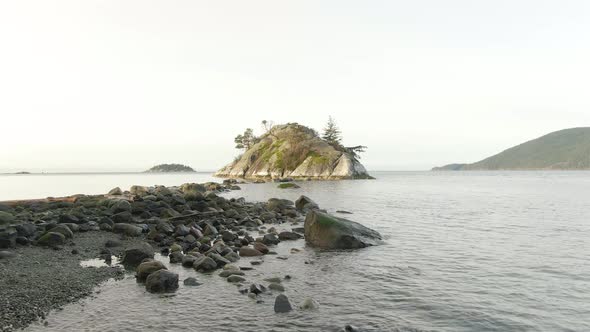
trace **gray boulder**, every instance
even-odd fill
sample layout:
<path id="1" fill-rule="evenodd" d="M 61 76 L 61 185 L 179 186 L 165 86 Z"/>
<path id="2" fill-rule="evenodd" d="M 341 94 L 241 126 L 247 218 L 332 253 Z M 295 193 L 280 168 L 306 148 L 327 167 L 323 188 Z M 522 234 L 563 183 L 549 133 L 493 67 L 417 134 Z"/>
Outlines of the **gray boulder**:
<path id="1" fill-rule="evenodd" d="M 289 312 L 293 310 L 292 306 L 289 300 L 286 295 L 282 294 L 281 294 L 276 297 L 274 307 L 274 311 L 277 313 L 284 313 Z"/>
<path id="2" fill-rule="evenodd" d="M 66 237 L 61 233 L 56 232 L 52 232 L 50 231 L 45 234 L 39 238 L 37 242 L 39 245 L 46 246 L 54 247 L 59 246 L 64 244 L 66 240 Z"/>
<path id="3" fill-rule="evenodd" d="M 149 244 L 145 243 L 141 245 L 134 248 L 128 249 L 124 251 L 122 260 L 122 264 L 129 266 L 138 266 L 144 259 L 149 258 L 153 258 L 154 256 L 153 248 Z"/>
<path id="4" fill-rule="evenodd" d="M 196 278 L 190 277 L 186 279 L 183 282 L 185 286 L 199 286 L 202 284 L 198 282 Z"/>
<path id="5" fill-rule="evenodd" d="M 116 187 L 112 189 L 108 192 L 108 195 L 121 195 L 123 194 L 122 190 L 118 187 Z"/>
<path id="6" fill-rule="evenodd" d="M 193 265 L 194 269 L 200 272 L 209 272 L 214 270 L 217 269 L 217 263 L 212 258 L 205 256 L 203 256 L 194 261 Z"/>
<path id="7" fill-rule="evenodd" d="M 143 228 L 134 225 L 123 223 L 115 223 L 113 227 L 113 232 L 116 233 L 123 234 L 132 237 L 136 237 L 140 236 L 143 232 Z"/>
<path id="8" fill-rule="evenodd" d="M 140 281 L 145 281 L 148 277 L 151 274 L 157 271 L 167 269 L 163 263 L 159 261 L 151 260 L 153 261 L 147 261 L 142 263 L 137 267 L 136 272 L 136 278 Z"/>
<path id="9" fill-rule="evenodd" d="M 152 273 L 147 277 L 146 282 L 146 290 L 152 293 L 173 292 L 178 289 L 179 285 L 178 283 L 179 279 L 179 275 L 166 270 L 159 270 Z"/>
<path id="10" fill-rule="evenodd" d="M 381 235 L 377 232 L 358 223 L 346 219 L 333 216 L 316 210 L 312 210 L 307 215 L 304 226 L 305 230 L 305 237 L 308 244 L 315 247 L 327 249 L 356 249 L 379 244 L 381 240 Z"/>
<path id="11" fill-rule="evenodd" d="M 319 208 L 318 204 L 313 201 L 313 200 L 306 196 L 302 195 L 295 201 L 295 205 L 296 209 L 302 212 L 307 212 L 311 210 L 318 209 L 320 209 Z"/>

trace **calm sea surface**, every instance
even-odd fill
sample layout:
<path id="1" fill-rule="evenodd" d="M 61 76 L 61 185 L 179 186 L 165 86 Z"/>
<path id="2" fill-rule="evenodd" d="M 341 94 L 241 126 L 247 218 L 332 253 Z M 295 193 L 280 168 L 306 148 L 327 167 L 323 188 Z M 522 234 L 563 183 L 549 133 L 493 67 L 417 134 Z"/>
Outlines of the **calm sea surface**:
<path id="1" fill-rule="evenodd" d="M 346 210 L 353 213 L 347 217 L 380 231 L 386 237 L 384 245 L 353 251 L 319 251 L 306 247 L 303 241 L 283 242 L 275 249 L 280 255 L 289 256 L 287 261 L 266 255 L 264 264 L 246 274 L 248 281 L 258 281 L 271 276 L 292 275 L 292 280 L 284 282 L 287 297 L 296 305 L 309 296 L 322 303 L 319 310 L 275 314 L 273 310 L 274 296 L 263 296 L 260 304 L 238 293 L 237 288 L 215 274 L 205 275 L 175 265 L 171 269 L 181 274 L 181 280 L 189 276 L 197 277 L 204 285 L 192 288 L 182 286 L 172 297 L 149 294 L 130 275 L 122 281 L 105 283 L 94 297 L 50 314 L 48 327 L 30 326 L 29 331 L 337 331 L 349 323 L 365 331 L 590 331 L 590 172 L 393 172 L 374 174 L 378 180 L 326 182 L 303 182 L 299 190 L 278 190 L 275 183 L 242 185 L 242 190 L 225 194 L 230 197 L 241 196 L 254 201 L 265 201 L 272 196 L 295 199 L 302 194 L 308 195 L 329 211 Z M 184 182 L 201 182 L 213 179 L 210 174 L 155 175 L 137 174 L 43 175 L 0 176 L 0 200 L 64 195 L 78 193 L 103 193 L 116 186 L 126 189 L 133 184 L 179 185 Z M 245 258 L 238 265 L 249 266 L 249 259 Z M 291 254 L 290 248 L 302 249 L 301 253 Z"/>

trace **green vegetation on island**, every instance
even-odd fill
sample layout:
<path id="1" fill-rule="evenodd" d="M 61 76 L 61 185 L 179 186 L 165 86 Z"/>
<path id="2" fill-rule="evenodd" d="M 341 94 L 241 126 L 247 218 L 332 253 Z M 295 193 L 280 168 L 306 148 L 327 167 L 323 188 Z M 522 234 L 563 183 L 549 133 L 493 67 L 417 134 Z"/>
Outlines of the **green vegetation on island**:
<path id="1" fill-rule="evenodd" d="M 322 135 L 313 129 L 296 123 L 290 123 L 282 125 L 276 125 L 268 121 L 261 122 L 265 133 L 258 137 L 254 134 L 253 129 L 249 128 L 235 138 L 236 148 L 244 151 L 242 155 L 238 156 L 234 161 L 217 172 L 215 176 L 228 178 L 275 179 L 287 178 L 298 179 L 364 179 L 371 178 L 359 160 L 366 147 L 361 145 L 352 147 L 343 147 L 341 133 L 334 120 L 330 117 Z"/>
<path id="2" fill-rule="evenodd" d="M 452 164 L 441 167 L 436 167 L 432 169 L 436 171 L 455 170 L 586 170 L 590 169 L 590 127 L 581 127 L 562 130 L 550 133 L 539 138 L 529 141 L 506 150 L 500 153 L 475 163 L 469 164 Z"/>
<path id="3" fill-rule="evenodd" d="M 188 166 L 180 164 L 161 164 L 153 167 L 144 172 L 147 173 L 163 173 L 184 172 L 195 172 L 195 170 Z"/>

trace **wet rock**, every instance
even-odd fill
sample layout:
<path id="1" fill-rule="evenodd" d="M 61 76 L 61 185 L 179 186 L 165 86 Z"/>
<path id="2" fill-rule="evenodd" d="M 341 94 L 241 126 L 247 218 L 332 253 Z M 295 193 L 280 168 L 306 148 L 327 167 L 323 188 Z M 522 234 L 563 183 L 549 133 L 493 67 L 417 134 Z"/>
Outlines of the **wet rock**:
<path id="1" fill-rule="evenodd" d="M 285 290 L 284 286 L 278 283 L 270 283 L 268 287 L 269 289 L 277 291 L 284 292 Z"/>
<path id="2" fill-rule="evenodd" d="M 276 297 L 274 307 L 274 311 L 277 313 L 284 313 L 289 312 L 293 310 L 292 306 L 289 300 L 286 295 L 282 294 L 281 294 Z"/>
<path id="3" fill-rule="evenodd" d="M 315 210 L 308 213 L 305 222 L 305 236 L 307 243 L 313 246 L 326 249 L 352 249 L 365 247 L 378 244 L 381 239 L 381 234 L 358 223 Z"/>
<path id="4" fill-rule="evenodd" d="M 178 283 L 179 279 L 179 275 L 166 270 L 159 270 L 152 273 L 147 277 L 146 282 L 146 290 L 153 293 L 173 292 L 179 287 Z"/>
<path id="5" fill-rule="evenodd" d="M 275 245 L 281 242 L 276 234 L 267 234 L 263 236 L 262 242 L 266 245 Z"/>
<path id="6" fill-rule="evenodd" d="M 7 259 L 11 258 L 16 257 L 16 254 L 14 252 L 8 251 L 0 251 L 0 260 L 3 259 Z"/>
<path id="7" fill-rule="evenodd" d="M 202 284 L 198 282 L 196 278 L 190 277 L 186 279 L 183 282 L 185 286 L 191 286 L 193 287 L 202 285 Z"/>
<path id="8" fill-rule="evenodd" d="M 344 327 L 344 331 L 347 332 L 360 332 L 360 330 L 356 327 L 351 325 L 347 325 Z"/>
<path id="9" fill-rule="evenodd" d="M 125 211 L 116 214 L 112 216 L 112 221 L 113 219 L 114 223 L 128 223 L 132 221 L 132 216 L 131 212 L 127 211 Z"/>
<path id="10" fill-rule="evenodd" d="M 266 281 L 270 283 L 279 283 L 283 280 L 281 278 L 277 277 L 270 277 L 272 278 L 267 278 L 263 280 Z"/>
<path id="11" fill-rule="evenodd" d="M 300 235 L 300 234 L 293 232 L 284 231 L 284 232 L 279 233 L 278 237 L 281 241 L 286 240 L 297 240 L 302 238 L 303 236 Z"/>
<path id="12" fill-rule="evenodd" d="M 15 228 L 19 236 L 30 237 L 34 236 L 36 234 L 37 230 L 36 226 L 35 225 L 30 223 L 26 223 L 26 224 L 17 225 Z"/>
<path id="13" fill-rule="evenodd" d="M 55 247 L 60 246 L 64 244 L 66 240 L 66 237 L 61 233 L 56 232 L 52 232 L 50 231 L 45 234 L 39 238 L 37 242 L 39 245 L 46 246 Z"/>
<path id="14" fill-rule="evenodd" d="M 122 245 L 120 240 L 110 239 L 106 241 L 105 241 L 104 245 L 107 249 L 108 248 L 118 247 Z"/>
<path id="15" fill-rule="evenodd" d="M 216 263 L 218 268 L 221 268 L 227 264 L 230 264 L 231 262 L 220 255 L 215 253 L 209 253 L 207 256 L 214 260 Z"/>
<path id="16" fill-rule="evenodd" d="M 203 235 L 206 236 L 214 236 L 218 234 L 218 231 L 214 226 L 207 224 L 203 232 Z"/>
<path id="17" fill-rule="evenodd" d="M 177 245 L 176 243 L 171 246 L 170 247 L 170 251 L 173 252 L 178 252 L 182 251 L 183 247 L 178 244 Z"/>
<path id="18" fill-rule="evenodd" d="M 194 269 L 200 272 L 209 272 L 214 270 L 217 269 L 217 263 L 211 258 L 206 256 L 202 256 L 196 260 L 195 261 L 193 265 Z"/>
<path id="19" fill-rule="evenodd" d="M 190 234 L 190 229 L 184 225 L 180 225 L 176 227 L 175 231 L 175 235 L 178 236 L 186 236 Z"/>
<path id="20" fill-rule="evenodd" d="M 187 267 L 193 267 L 194 265 L 194 261 L 196 261 L 197 257 L 190 255 L 186 255 L 182 257 L 182 266 Z"/>
<path id="21" fill-rule="evenodd" d="M 116 195 L 116 196 L 124 194 L 123 193 L 123 191 L 118 187 L 116 187 L 112 189 L 108 192 L 108 195 Z"/>
<path id="22" fill-rule="evenodd" d="M 237 262 L 240 258 L 240 255 L 239 257 L 238 253 L 232 251 L 232 252 L 229 253 L 223 256 L 224 258 L 233 263 L 233 262 Z"/>
<path id="23" fill-rule="evenodd" d="M 229 269 L 231 270 L 226 270 L 222 271 L 219 275 L 221 277 L 226 278 L 232 275 L 237 275 L 241 276 L 245 275 L 245 273 L 239 269 Z"/>
<path id="24" fill-rule="evenodd" d="M 320 304 L 315 300 L 311 298 L 306 298 L 301 304 L 299 307 L 303 310 L 314 310 L 319 308 Z"/>
<path id="25" fill-rule="evenodd" d="M 238 275 L 232 275 L 227 278 L 227 280 L 228 282 L 233 283 L 243 282 L 247 280 L 243 277 Z"/>
<path id="26" fill-rule="evenodd" d="M 184 256 L 180 251 L 174 251 L 176 252 L 172 252 L 169 256 L 169 259 L 170 263 L 174 264 L 178 264 L 182 263 Z"/>
<path id="27" fill-rule="evenodd" d="M 149 258 L 154 258 L 153 248 L 149 244 L 145 243 L 141 245 L 124 251 L 122 260 L 122 264 L 129 266 L 138 266 L 144 259 Z"/>
<path id="28" fill-rule="evenodd" d="M 144 262 L 139 265 L 136 270 L 136 276 L 137 280 L 141 281 L 145 281 L 151 273 L 153 273 L 160 270 L 167 269 L 165 265 L 162 262 L 153 260 L 151 261 Z"/>
<path id="29" fill-rule="evenodd" d="M 131 224 L 123 223 L 115 223 L 113 227 L 113 231 L 114 233 L 123 234 L 127 236 L 134 237 L 142 236 L 143 230 L 142 228 Z"/>
<path id="30" fill-rule="evenodd" d="M 253 245 L 254 249 L 262 253 L 263 254 L 268 254 L 269 252 L 269 248 L 264 244 L 260 242 L 255 242 Z"/>
<path id="31" fill-rule="evenodd" d="M 237 235 L 229 231 L 223 231 L 222 234 L 222 240 L 225 242 L 231 242 L 237 239 L 238 237 Z"/>
<path id="32" fill-rule="evenodd" d="M 116 215 L 116 213 L 125 212 L 131 212 L 132 208 L 130 203 L 126 200 L 122 200 L 116 199 L 118 200 L 115 200 L 111 207 L 111 209 Z"/>
<path id="33" fill-rule="evenodd" d="M 253 248 L 244 246 L 239 249 L 239 255 L 242 257 L 247 257 L 262 256 L 263 254 L 259 251 Z"/>
<path id="34" fill-rule="evenodd" d="M 251 284 L 249 288 L 250 293 L 253 293 L 257 295 L 261 294 L 265 292 L 266 292 L 266 287 L 262 286 L 264 285 L 256 284 Z"/>
<path id="35" fill-rule="evenodd" d="M 15 222 L 16 218 L 10 213 L 4 211 L 0 211 L 0 225 L 8 225 Z"/>
<path id="36" fill-rule="evenodd" d="M 59 223 L 70 223 L 79 224 L 84 222 L 77 217 L 71 214 L 63 214 L 59 216 Z"/>
<path id="37" fill-rule="evenodd" d="M 295 201 L 295 205 L 296 209 L 302 212 L 307 212 L 311 210 L 318 209 L 320 209 L 319 208 L 318 204 L 313 201 L 313 200 L 306 196 L 302 195 Z"/>
<path id="38" fill-rule="evenodd" d="M 300 186 L 296 184 L 291 182 L 286 182 L 288 183 L 282 183 L 277 186 L 280 189 L 296 189 L 300 188 Z"/>

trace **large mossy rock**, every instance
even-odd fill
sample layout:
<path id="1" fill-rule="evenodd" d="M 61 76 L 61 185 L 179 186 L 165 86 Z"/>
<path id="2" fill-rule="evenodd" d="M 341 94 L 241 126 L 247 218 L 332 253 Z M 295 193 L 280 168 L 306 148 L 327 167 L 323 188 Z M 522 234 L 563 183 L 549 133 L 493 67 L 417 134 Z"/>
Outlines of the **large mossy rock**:
<path id="1" fill-rule="evenodd" d="M 143 260 L 148 258 L 151 259 L 154 257 L 154 252 L 152 247 L 148 243 L 145 243 L 133 248 L 125 250 L 123 254 L 122 260 L 122 264 L 127 266 L 134 267 L 139 265 Z"/>
<path id="2" fill-rule="evenodd" d="M 148 277 L 151 274 L 157 271 L 162 270 L 167 270 L 166 266 L 161 262 L 159 261 L 154 260 L 150 261 L 147 261 L 142 263 L 137 267 L 136 272 L 136 278 L 140 281 L 145 281 Z"/>
<path id="3" fill-rule="evenodd" d="M 45 246 L 49 246 L 53 247 L 62 245 L 64 244 L 66 240 L 66 236 L 61 233 L 49 231 L 38 239 L 37 243 L 40 245 Z"/>
<path id="4" fill-rule="evenodd" d="M 315 247 L 327 249 L 353 249 L 362 248 L 373 245 L 379 244 L 381 237 L 379 233 L 356 222 L 330 215 L 316 210 L 311 210 L 307 215 L 305 222 L 305 236 L 307 243 Z"/>

